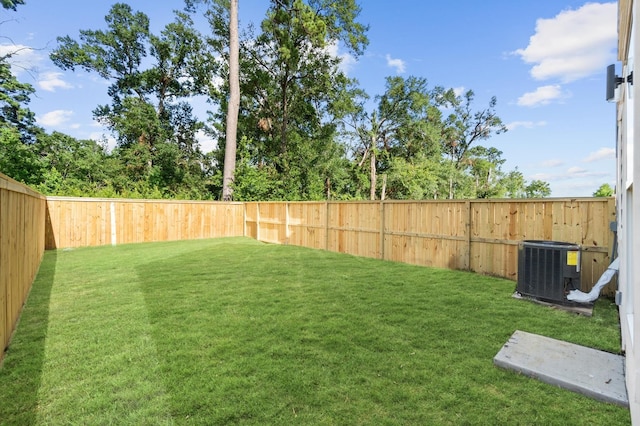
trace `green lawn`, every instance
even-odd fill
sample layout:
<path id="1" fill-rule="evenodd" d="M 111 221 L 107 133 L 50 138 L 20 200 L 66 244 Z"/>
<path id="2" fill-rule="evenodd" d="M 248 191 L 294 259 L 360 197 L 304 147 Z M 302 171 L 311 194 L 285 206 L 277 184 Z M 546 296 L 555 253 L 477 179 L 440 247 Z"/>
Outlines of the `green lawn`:
<path id="1" fill-rule="evenodd" d="M 492 359 L 516 328 L 617 353 L 620 349 L 617 310 L 610 300 L 599 300 L 590 319 L 512 298 L 515 282 L 462 272 L 418 267 L 290 246 L 269 245 L 242 238 L 118 246 L 47 252 L 0 373 L 0 424 L 92 424 L 324 424 L 328 425 L 387 424 L 630 424 L 628 411 L 493 366 Z"/>

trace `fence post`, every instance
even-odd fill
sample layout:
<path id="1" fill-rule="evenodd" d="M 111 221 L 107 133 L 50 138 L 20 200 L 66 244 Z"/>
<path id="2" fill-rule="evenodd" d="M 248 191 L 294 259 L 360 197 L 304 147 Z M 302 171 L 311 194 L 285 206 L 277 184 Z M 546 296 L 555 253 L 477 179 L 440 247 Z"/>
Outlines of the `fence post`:
<path id="1" fill-rule="evenodd" d="M 467 200 L 465 203 L 466 215 L 465 231 L 466 237 L 466 246 L 465 250 L 466 264 L 466 270 L 471 270 L 471 226 L 472 216 L 471 201 Z"/>
<path id="2" fill-rule="evenodd" d="M 329 201 L 328 201 L 325 204 L 325 250 L 329 251 L 329 214 L 330 210 Z"/>
<path id="3" fill-rule="evenodd" d="M 285 206 L 285 245 L 289 245 L 290 231 L 290 216 L 289 218 L 290 211 L 289 213 L 290 203 L 286 201 Z"/>
<path id="4" fill-rule="evenodd" d="M 380 259 L 385 260 L 385 203 L 383 199 L 380 202 Z M 386 183 L 386 178 L 385 181 Z"/>
<path id="5" fill-rule="evenodd" d="M 117 230 L 116 228 L 117 222 L 116 218 L 115 203 L 113 202 L 110 203 L 111 229 L 111 243 L 114 247 L 117 243 Z"/>
<path id="6" fill-rule="evenodd" d="M 260 236 L 260 203 L 258 202 L 256 202 L 256 239 L 257 241 L 261 241 Z"/>

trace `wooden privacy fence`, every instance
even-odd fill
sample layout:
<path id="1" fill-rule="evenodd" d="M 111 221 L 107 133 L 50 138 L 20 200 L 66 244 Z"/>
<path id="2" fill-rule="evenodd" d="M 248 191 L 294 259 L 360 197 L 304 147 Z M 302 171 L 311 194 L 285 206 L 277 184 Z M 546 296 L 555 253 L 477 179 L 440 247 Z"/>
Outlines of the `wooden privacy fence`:
<path id="1" fill-rule="evenodd" d="M 472 271 L 517 280 L 518 244 L 524 240 L 549 240 L 581 244 L 582 249 L 581 264 L 583 290 L 589 290 L 608 266 L 614 237 L 609 225 L 616 218 L 613 198 L 517 200 L 391 201 L 377 202 L 259 202 L 237 203 L 160 200 L 139 200 L 45 197 L 0 174 L 0 344 L 6 346 L 41 260 L 44 249 L 221 237 L 245 235 L 266 242 L 288 244 L 414 264 Z M 614 284 L 604 289 L 606 295 L 615 292 Z"/>
<path id="2" fill-rule="evenodd" d="M 445 268 L 467 270 L 517 280 L 518 243 L 524 240 L 548 240 L 581 244 L 582 249 L 581 264 L 583 291 L 589 291 L 609 264 L 614 237 L 609 224 L 615 220 L 615 203 L 613 198 L 586 198 L 582 199 L 406 201 L 359 202 L 245 202 L 245 223 L 246 235 L 265 242 L 296 245 L 394 261 Z M 605 288 L 605 294 L 612 294 L 616 289 L 613 284 Z"/>
<path id="3" fill-rule="evenodd" d="M 34 191 L 0 173 L 0 346 L 0 360 L 8 343 L 40 264 L 44 250 L 45 218 L 46 201 L 44 197 Z"/>
<path id="4" fill-rule="evenodd" d="M 46 249 L 132 243 L 211 238 L 230 236 L 244 236 L 243 214 L 244 208 L 242 203 L 234 203 L 198 201 L 107 199 L 47 197 Z"/>

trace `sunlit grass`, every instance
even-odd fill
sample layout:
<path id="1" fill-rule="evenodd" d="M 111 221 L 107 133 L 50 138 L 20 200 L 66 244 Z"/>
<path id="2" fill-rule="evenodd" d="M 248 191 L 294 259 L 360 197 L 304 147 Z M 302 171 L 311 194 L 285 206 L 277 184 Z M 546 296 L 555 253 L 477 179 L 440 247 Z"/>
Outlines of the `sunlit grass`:
<path id="1" fill-rule="evenodd" d="M 47 252 L 39 274 L 0 373 L 0 424 L 462 424 L 629 424 L 628 411 L 494 367 L 491 360 L 516 328 L 613 352 L 620 348 L 616 307 L 607 300 L 598 301 L 591 319 L 511 298 L 515 282 L 456 271 L 431 269 L 287 246 L 275 246 L 240 238 L 121 246 Z"/>

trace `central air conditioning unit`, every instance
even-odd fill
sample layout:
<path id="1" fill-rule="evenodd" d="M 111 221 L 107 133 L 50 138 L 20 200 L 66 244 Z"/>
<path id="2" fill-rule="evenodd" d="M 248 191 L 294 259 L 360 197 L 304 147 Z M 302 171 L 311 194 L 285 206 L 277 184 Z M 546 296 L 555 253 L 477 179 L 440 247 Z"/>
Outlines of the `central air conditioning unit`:
<path id="1" fill-rule="evenodd" d="M 518 279 L 516 291 L 524 296 L 559 304 L 575 304 L 565 298 L 569 291 L 576 289 L 581 290 L 580 265 L 580 245 L 553 241 L 538 241 L 530 240 L 519 243 L 518 253 Z"/>

